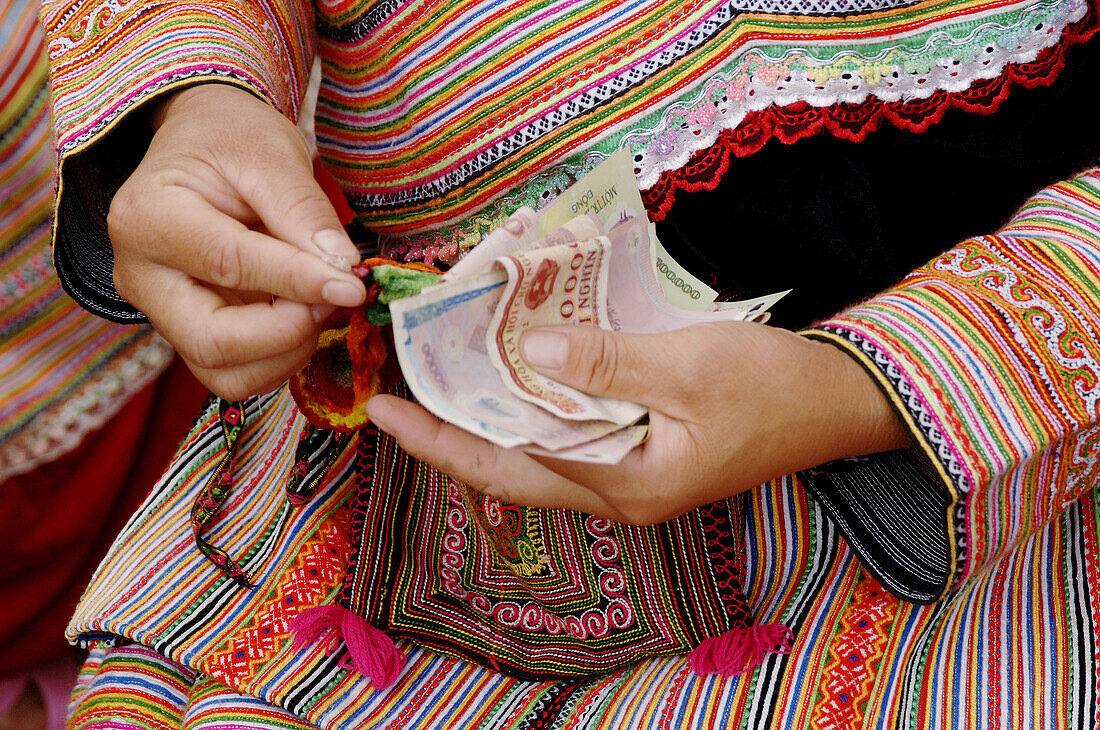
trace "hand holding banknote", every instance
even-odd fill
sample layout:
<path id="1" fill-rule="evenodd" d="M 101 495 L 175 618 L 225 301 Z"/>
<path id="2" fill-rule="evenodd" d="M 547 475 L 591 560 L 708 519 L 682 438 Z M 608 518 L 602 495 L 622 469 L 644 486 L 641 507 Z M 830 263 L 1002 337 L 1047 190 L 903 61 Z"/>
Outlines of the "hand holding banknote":
<path id="1" fill-rule="evenodd" d="M 835 348 L 748 320 L 765 312 L 783 293 L 745 302 L 715 303 L 717 293 L 686 271 L 660 246 L 638 194 L 628 157 L 617 153 L 539 212 L 523 207 L 443 276 L 445 282 L 390 304 L 396 352 L 407 382 L 421 406 L 383 395 L 368 402 L 368 416 L 413 455 L 503 501 L 536 506 L 571 508 L 631 523 L 656 523 L 790 472 L 836 458 L 901 446 L 908 438 L 879 390 L 855 362 Z"/>
<path id="2" fill-rule="evenodd" d="M 633 524 L 650 524 L 665 521 L 699 506 L 744 491 L 772 478 L 837 458 L 902 447 L 909 437 L 876 385 L 851 358 L 831 346 L 811 341 L 790 332 L 750 322 L 717 322 L 656 334 L 625 334 L 588 327 L 558 327 L 530 330 L 520 341 L 526 362 L 544 375 L 588 394 L 639 403 L 650 410 L 650 438 L 613 465 L 588 464 L 530 455 L 518 449 L 499 446 L 435 418 L 418 405 L 390 396 L 379 396 L 368 403 L 368 416 L 413 455 L 495 498 L 514 504 L 574 509 Z"/>
<path id="3" fill-rule="evenodd" d="M 667 332 L 706 322 L 747 320 L 758 316 L 785 293 L 721 307 L 713 303 L 717 294 L 689 274 L 660 247 L 636 186 L 628 154 L 616 153 L 539 212 L 521 207 L 446 273 L 439 284 L 390 303 L 396 355 L 413 396 L 433 415 L 497 445 L 568 460 L 612 465 L 647 438 L 649 428 L 645 405 L 614 398 L 594 397 L 539 373 L 526 363 L 517 345 L 526 330 L 547 325 L 587 326 L 630 333 Z"/>

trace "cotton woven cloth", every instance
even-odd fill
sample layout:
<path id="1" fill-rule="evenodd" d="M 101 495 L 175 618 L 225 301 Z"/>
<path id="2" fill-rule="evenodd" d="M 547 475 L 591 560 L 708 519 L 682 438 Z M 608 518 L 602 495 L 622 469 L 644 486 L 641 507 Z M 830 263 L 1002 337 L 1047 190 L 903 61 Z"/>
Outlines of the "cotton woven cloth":
<path id="1" fill-rule="evenodd" d="M 252 695 L 321 727 L 421 726 L 775 726 L 1082 727 L 1096 722 L 1096 492 L 1092 489 L 1097 337 L 1097 172 L 1091 171 L 1045 188 L 1005 227 L 1004 217 L 862 304 L 806 332 L 850 353 L 883 387 L 914 435 L 914 450 L 822 467 L 763 486 L 750 497 L 743 546 L 748 602 L 759 621 L 782 621 L 796 631 L 794 650 L 741 679 L 696 678 L 682 658 L 652 658 L 588 679 L 532 681 L 400 643 L 407 660 L 392 689 L 376 688 L 321 642 L 294 645 L 289 625 L 308 608 L 331 605 L 356 569 L 373 576 L 368 597 L 396 589 L 397 571 L 371 573 L 356 545 L 352 499 L 363 491 L 359 443 L 332 462 L 312 498 L 295 505 L 286 490 L 306 424 L 283 391 L 244 404 L 234 488 L 206 537 L 238 560 L 255 589 L 244 588 L 195 551 L 189 511 L 226 455 L 217 411 L 207 412 L 176 463 L 105 562 L 70 630 L 94 645 L 129 639 L 157 651 L 181 720 L 212 684 L 227 713 L 256 711 Z M 137 318 L 98 277 L 110 261 L 95 236 L 75 234 L 132 168 L 143 139 L 127 112 L 166 89 L 213 78 L 245 86 L 294 118 L 311 54 L 318 49 L 329 69 L 318 107 L 318 146 L 362 220 L 390 235 L 388 253 L 422 259 L 460 253 L 521 203 L 540 204 L 615 149 L 630 149 L 653 217 L 660 218 L 678 191 L 713 187 L 737 155 L 758 154 L 769 140 L 788 142 L 819 134 L 862 141 L 882 126 L 927 131 L 953 110 L 991 113 L 1011 94 L 1055 78 L 1068 49 L 1090 38 L 1096 27 L 1096 4 L 1077 2 L 918 2 L 799 5 L 546 3 L 391 3 L 309 7 L 290 4 L 118 7 L 98 18 L 94 48 L 120 70 L 109 81 L 82 74 L 81 12 L 61 0 L 46 5 L 46 25 L 59 46 L 54 66 L 63 179 L 72 183 L 60 206 L 59 258 L 89 307 L 119 318 Z M 75 721 L 92 723 L 115 701 L 133 707 L 115 691 L 131 657 L 148 662 L 148 652 L 125 647 L 95 652 Z M 406 495 L 433 481 L 377 444 L 370 453 L 407 472 L 388 482 Z M 454 513 L 476 520 L 478 506 L 459 490 Z M 157 31 L 186 19 L 186 47 Z M 94 102 L 106 87 L 114 104 Z"/>

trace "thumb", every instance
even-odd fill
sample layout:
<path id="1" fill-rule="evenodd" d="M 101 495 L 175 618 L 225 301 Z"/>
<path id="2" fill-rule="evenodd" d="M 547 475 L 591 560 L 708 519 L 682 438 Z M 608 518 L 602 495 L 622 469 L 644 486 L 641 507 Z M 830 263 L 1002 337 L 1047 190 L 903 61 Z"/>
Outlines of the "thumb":
<path id="1" fill-rule="evenodd" d="M 588 326 L 538 327 L 525 333 L 520 340 L 521 353 L 528 364 L 542 374 L 564 384 L 594 395 L 631 401 L 651 406 L 655 395 L 654 383 L 665 377 L 652 355 L 652 347 L 646 348 L 646 336 L 622 334 Z"/>

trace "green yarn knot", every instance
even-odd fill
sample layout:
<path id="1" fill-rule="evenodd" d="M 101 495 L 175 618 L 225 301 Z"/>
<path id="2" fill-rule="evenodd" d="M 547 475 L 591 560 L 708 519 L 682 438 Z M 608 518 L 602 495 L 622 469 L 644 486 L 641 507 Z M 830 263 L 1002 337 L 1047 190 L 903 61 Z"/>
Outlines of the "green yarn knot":
<path id="1" fill-rule="evenodd" d="M 425 288 L 439 282 L 440 274 L 430 272 L 418 271 L 390 265 L 379 265 L 371 268 L 368 279 L 382 287 L 377 300 L 366 308 L 365 314 L 367 321 L 376 326 L 383 326 L 392 322 L 388 304 L 393 301 L 415 295 Z"/>

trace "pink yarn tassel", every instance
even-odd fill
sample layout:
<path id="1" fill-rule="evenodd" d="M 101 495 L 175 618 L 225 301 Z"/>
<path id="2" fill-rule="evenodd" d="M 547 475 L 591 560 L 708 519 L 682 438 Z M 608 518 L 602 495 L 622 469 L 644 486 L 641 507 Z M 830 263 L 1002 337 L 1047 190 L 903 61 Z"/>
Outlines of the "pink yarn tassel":
<path id="1" fill-rule="evenodd" d="M 326 605 L 307 609 L 296 616 L 290 623 L 290 628 L 294 635 L 294 647 L 298 649 L 304 648 L 315 642 L 322 642 L 327 654 L 331 656 L 337 652 L 342 639 L 349 654 L 339 662 L 343 667 L 357 670 L 378 689 L 384 689 L 393 685 L 401 673 L 405 658 L 389 637 L 357 614 L 339 606 Z"/>
<path id="2" fill-rule="evenodd" d="M 773 623 L 733 629 L 719 636 L 705 639 L 692 651 L 688 658 L 689 664 L 693 671 L 700 675 L 715 674 L 733 676 L 750 671 L 763 662 L 768 653 L 789 654 L 791 650 L 792 633 L 785 625 Z"/>

